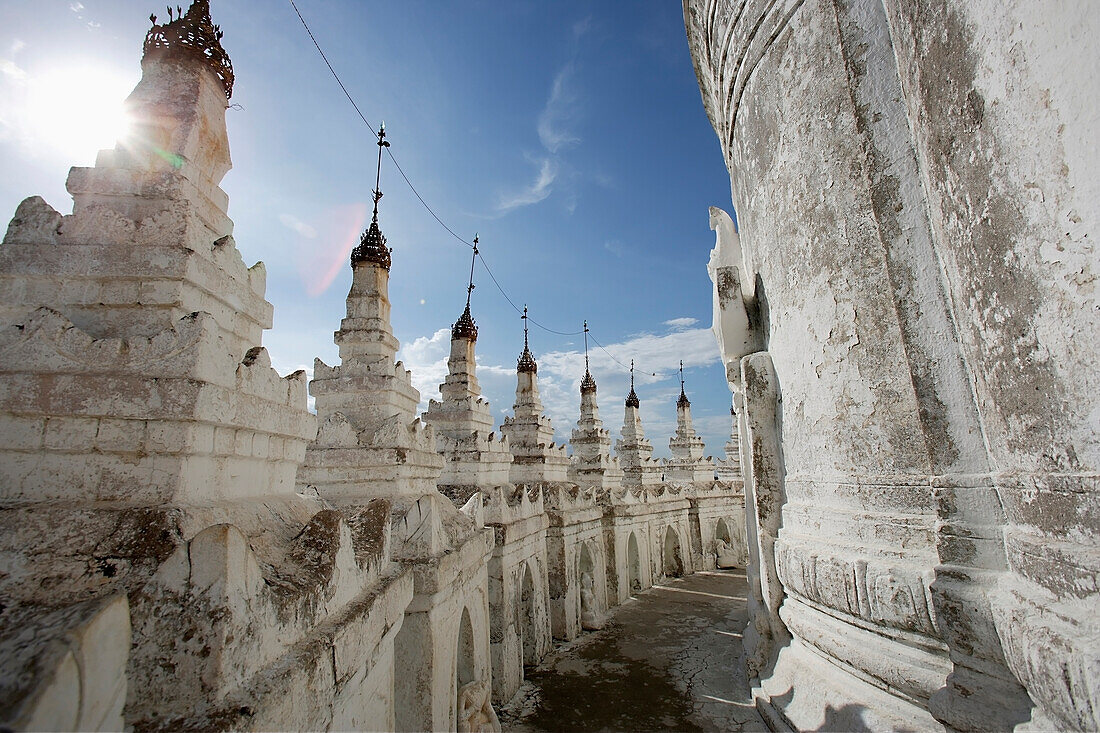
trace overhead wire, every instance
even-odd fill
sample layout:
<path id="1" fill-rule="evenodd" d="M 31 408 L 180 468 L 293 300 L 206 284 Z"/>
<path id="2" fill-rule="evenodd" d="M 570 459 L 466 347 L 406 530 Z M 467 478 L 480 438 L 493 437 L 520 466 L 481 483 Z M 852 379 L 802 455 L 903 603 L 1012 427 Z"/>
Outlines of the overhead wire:
<path id="1" fill-rule="evenodd" d="M 439 217 L 418 191 L 398 162 L 391 149 L 387 147 L 386 151 L 402 178 L 425 209 L 440 226 L 459 242 L 475 250 L 475 256 L 481 260 L 482 265 L 499 292 L 517 313 L 524 313 L 510 297 L 495 276 L 482 254 L 473 243 L 460 236 Z M 326 55 L 294 0 L 288 0 L 330 73 L 362 121 L 374 136 L 377 133 L 357 104 Z M 528 320 L 537 327 L 552 334 L 563 336 L 574 336 L 582 334 L 583 330 L 570 332 L 553 329 L 528 316 Z M 617 364 L 624 369 L 629 369 L 592 336 L 592 340 Z"/>

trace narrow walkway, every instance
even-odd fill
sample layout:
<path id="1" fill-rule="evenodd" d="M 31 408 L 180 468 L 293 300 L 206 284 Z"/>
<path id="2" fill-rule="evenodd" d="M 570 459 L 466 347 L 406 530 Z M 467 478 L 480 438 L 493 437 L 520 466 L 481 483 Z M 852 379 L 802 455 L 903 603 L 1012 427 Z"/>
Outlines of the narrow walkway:
<path id="1" fill-rule="evenodd" d="M 502 729 L 507 733 L 541 731 L 768 731 L 754 708 L 744 673 L 741 635 L 746 620 L 746 583 L 743 571 L 708 571 L 664 582 L 619 607 L 602 631 L 587 634 L 551 654 L 538 668 L 527 672 L 527 682 L 501 714 Z"/>

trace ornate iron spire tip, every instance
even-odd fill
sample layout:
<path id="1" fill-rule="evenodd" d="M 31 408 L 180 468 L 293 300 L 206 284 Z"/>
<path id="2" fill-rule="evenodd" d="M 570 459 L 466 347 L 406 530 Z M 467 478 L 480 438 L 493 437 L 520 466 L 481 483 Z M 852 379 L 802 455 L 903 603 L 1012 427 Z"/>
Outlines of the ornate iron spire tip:
<path id="1" fill-rule="evenodd" d="M 143 59 L 160 58 L 191 59 L 205 63 L 219 79 L 223 87 L 227 101 L 231 100 L 234 81 L 234 73 L 231 60 L 220 43 L 223 36 L 222 30 L 212 22 L 208 0 L 194 0 L 185 14 L 178 5 L 175 12 L 168 6 L 169 22 L 158 26 L 156 14 L 149 15 L 152 27 L 148 32 L 143 45 Z"/>
<path id="2" fill-rule="evenodd" d="M 528 340 L 528 326 L 527 322 L 528 318 L 528 309 L 525 304 L 522 317 L 524 324 L 524 349 L 517 362 L 517 372 L 537 373 L 537 364 L 529 349 Z"/>
<path id="3" fill-rule="evenodd" d="M 380 189 L 380 169 L 383 148 L 391 146 L 389 142 L 385 141 L 385 122 L 380 125 L 377 135 L 379 148 L 376 172 L 376 185 L 372 192 L 374 205 L 371 224 L 362 236 L 359 244 L 353 250 L 351 254 L 351 262 L 353 266 L 363 263 L 376 265 L 389 271 L 391 265 L 391 254 L 392 250 L 387 247 L 387 239 L 382 233 L 378 224 L 379 202 L 383 195 Z"/>
<path id="4" fill-rule="evenodd" d="M 469 304 L 467 304 L 462 315 L 453 325 L 452 330 L 452 339 L 466 339 L 472 342 L 477 340 L 478 329 L 471 313 Z"/>
<path id="5" fill-rule="evenodd" d="M 597 391 L 597 386 L 593 377 L 587 367 L 586 368 L 585 374 L 581 382 L 580 387 L 581 394 L 594 393 Z"/>
<path id="6" fill-rule="evenodd" d="M 628 407 L 640 408 L 640 401 L 634 389 L 634 359 L 631 360 L 630 373 L 631 380 L 630 387 L 630 391 L 626 399 L 625 404 Z"/>

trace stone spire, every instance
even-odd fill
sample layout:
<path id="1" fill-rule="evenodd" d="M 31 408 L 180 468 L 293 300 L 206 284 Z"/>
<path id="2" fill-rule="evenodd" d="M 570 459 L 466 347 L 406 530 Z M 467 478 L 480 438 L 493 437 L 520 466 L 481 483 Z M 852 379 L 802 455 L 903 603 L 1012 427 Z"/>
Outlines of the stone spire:
<path id="1" fill-rule="evenodd" d="M 271 326 L 272 306 L 265 298 L 266 277 L 262 262 L 247 268 L 233 240 L 226 193 L 218 186 L 231 165 L 225 116 L 233 69 L 203 0 L 162 26 L 154 25 L 145 40 L 142 77 L 124 103 L 137 133 L 98 153 L 94 167 L 72 167 L 66 185 L 73 198 L 73 213 L 64 217 L 38 196 L 21 202 L 4 236 L 0 274 L 0 334 L 5 342 L 3 372 L 38 395 L 58 380 L 73 380 L 63 401 L 50 403 L 50 425 L 86 424 L 88 414 L 109 422 L 116 440 L 92 446 L 83 430 L 65 429 L 51 446 L 51 466 L 65 465 L 65 471 L 22 472 L 6 486 L 6 498 L 126 502 L 132 506 L 206 503 L 237 497 L 296 496 L 294 478 L 301 451 L 316 429 L 306 408 L 305 379 L 301 373 L 280 379 L 261 345 L 263 331 Z M 30 406 L 25 397 L 7 405 L 0 398 L 0 415 L 11 411 L 27 421 L 47 402 Z M 69 477 L 39 485 L 39 474 Z"/>
<path id="2" fill-rule="evenodd" d="M 140 222 L 158 217 L 157 227 L 141 226 L 138 237 L 156 232 L 156 243 L 188 247 L 197 252 L 211 254 L 210 244 L 232 233 L 233 225 L 228 216 L 228 198 L 219 184 L 232 165 L 224 115 L 233 84 L 232 64 L 220 42 L 223 32 L 211 22 L 207 0 L 196 0 L 186 12 L 161 25 L 153 24 L 145 39 L 141 79 L 124 103 L 127 114 L 132 121 L 132 133 L 111 149 L 99 151 L 94 168 L 72 168 L 66 185 L 74 201 L 74 215 L 93 209 L 100 218 L 109 210 L 124 218 Z M 230 306 L 231 318 L 247 325 L 249 345 L 259 343 L 261 330 L 270 327 L 270 312 L 257 323 L 247 307 L 240 313 Z M 121 229 L 106 219 L 95 227 L 104 232 Z M 208 306 L 190 309 L 211 311 Z"/>
<path id="3" fill-rule="evenodd" d="M 435 429 L 437 450 L 445 456 L 445 468 L 439 482 L 442 487 L 463 487 L 444 491 L 457 501 L 463 501 L 474 487 L 486 489 L 508 483 L 511 458 L 506 442 L 499 441 L 493 433 L 494 424 L 488 401 L 482 397 L 476 374 L 475 346 L 478 333 L 471 311 L 471 295 L 474 288 L 473 271 L 476 260 L 478 239 L 475 235 L 472 252 L 470 278 L 465 309 L 453 326 L 447 377 L 440 387 L 442 401 L 431 400 L 422 418 Z"/>
<path id="4" fill-rule="evenodd" d="M 380 166 L 383 149 L 388 146 L 383 125 L 378 129 L 378 162 L 372 223 L 351 256 L 352 284 L 346 302 L 346 315 L 334 337 L 342 363 L 332 368 L 315 359 L 314 378 L 310 386 L 322 424 L 315 443 L 310 446 L 298 482 L 315 486 L 326 499 L 339 502 L 352 502 L 375 496 L 398 497 L 405 501 L 435 493 L 437 479 L 443 463 L 435 450 L 431 431 L 423 428 L 415 413 L 421 396 L 411 383 L 411 373 L 394 360 L 399 345 L 391 330 L 388 285 L 391 260 L 378 224 L 378 203 L 382 196 L 380 189 Z"/>
<path id="5" fill-rule="evenodd" d="M 538 389 L 537 364 L 529 349 L 527 319 L 527 306 L 523 313 L 524 327 L 524 348 L 517 362 L 517 385 L 512 417 L 506 417 L 500 431 L 508 438 L 510 448 L 514 458 L 510 473 L 510 480 L 514 483 L 567 482 L 569 459 L 564 445 L 555 445 L 551 420 L 544 415 Z"/>
<path id="6" fill-rule="evenodd" d="M 631 388 L 625 403 L 624 422 L 620 439 L 616 443 L 615 448 L 624 474 L 623 485 L 628 488 L 640 488 L 659 485 L 661 481 L 661 464 L 652 458 L 653 446 L 645 437 L 639 413 L 640 402 L 634 388 L 634 363 L 632 359 L 631 364 Z"/>
<path id="7" fill-rule="evenodd" d="M 688 484 L 710 483 L 714 478 L 714 467 L 711 461 L 704 459 L 705 443 L 697 435 L 693 428 L 690 402 L 686 395 L 683 373 L 683 361 L 680 365 L 681 385 L 681 394 L 677 401 L 677 428 L 675 436 L 669 440 L 672 457 L 667 463 L 666 479 L 671 483 Z"/>
<path id="8" fill-rule="evenodd" d="M 739 421 L 735 406 L 731 406 L 730 412 L 731 416 L 731 435 L 725 446 L 725 460 L 718 462 L 718 470 L 719 478 L 724 481 L 742 480 L 740 452 Z"/>
<path id="9" fill-rule="evenodd" d="M 570 479 L 581 486 L 605 489 L 619 488 L 623 475 L 617 458 L 612 458 L 610 452 L 611 442 L 609 432 L 603 428 L 598 412 L 596 383 L 590 372 L 587 343 L 588 327 L 586 320 L 584 324 L 585 344 L 585 374 L 580 384 L 581 406 L 577 428 L 573 430 L 570 441 L 573 451 L 570 469 Z"/>

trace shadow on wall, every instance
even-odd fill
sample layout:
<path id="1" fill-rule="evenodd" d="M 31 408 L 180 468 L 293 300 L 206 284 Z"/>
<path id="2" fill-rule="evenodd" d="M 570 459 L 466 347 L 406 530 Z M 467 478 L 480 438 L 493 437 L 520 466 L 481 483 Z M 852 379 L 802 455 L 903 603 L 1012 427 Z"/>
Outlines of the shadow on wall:
<path id="1" fill-rule="evenodd" d="M 822 725 L 812 730 L 821 732 L 846 731 L 853 733 L 871 733 L 873 729 L 864 722 L 863 716 L 867 708 L 861 705 L 852 703 L 837 707 L 827 704 L 824 709 L 824 719 Z M 762 714 L 773 729 L 780 729 L 789 727 L 785 721 L 773 710 L 762 710 Z M 787 692 L 771 698 L 771 702 L 774 707 L 780 709 L 785 709 L 793 702 L 794 692 L 790 688 Z M 898 728 L 898 733 L 915 733 L 916 729 Z"/>

